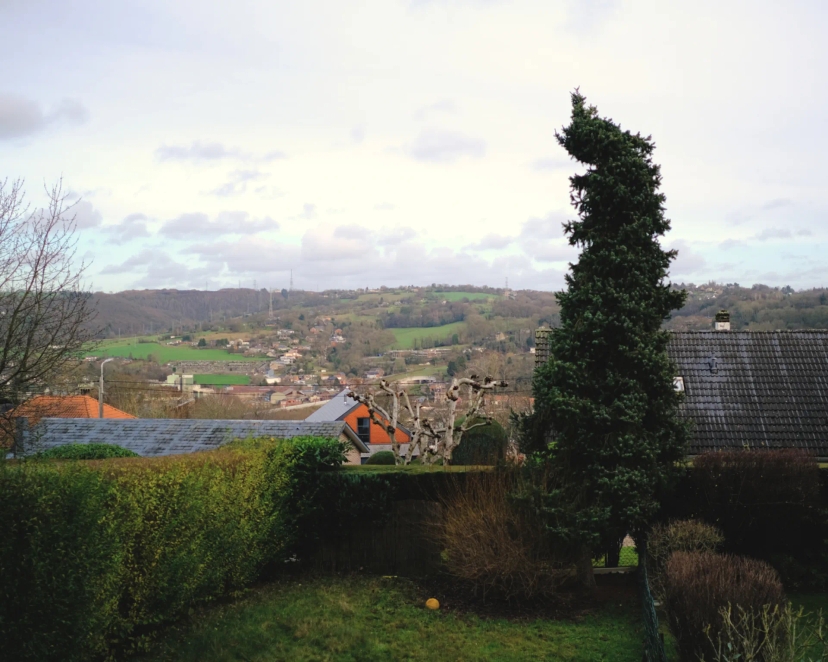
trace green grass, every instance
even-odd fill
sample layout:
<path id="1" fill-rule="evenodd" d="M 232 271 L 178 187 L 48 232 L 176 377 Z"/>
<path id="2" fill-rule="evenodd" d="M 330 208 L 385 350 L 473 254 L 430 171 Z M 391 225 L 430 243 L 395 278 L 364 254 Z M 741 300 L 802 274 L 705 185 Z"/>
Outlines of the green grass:
<path id="1" fill-rule="evenodd" d="M 619 567 L 638 566 L 638 555 L 635 547 L 622 547 L 619 559 Z M 601 557 L 601 558 L 593 560 L 593 567 L 605 567 L 605 557 Z"/>
<path id="2" fill-rule="evenodd" d="M 443 300 L 450 301 L 452 302 L 459 301 L 465 298 L 469 299 L 469 301 L 476 301 L 487 300 L 495 295 L 483 293 L 465 292 L 438 292 L 433 295 Z"/>
<path id="3" fill-rule="evenodd" d="M 389 329 L 394 335 L 396 339 L 393 349 L 413 349 L 415 340 L 419 339 L 421 342 L 423 338 L 430 338 L 436 340 L 443 340 L 450 337 L 455 333 L 460 334 L 466 329 L 466 322 L 456 322 L 450 324 L 434 327 L 393 328 Z"/>
<path id="4" fill-rule="evenodd" d="M 135 338 L 112 341 L 105 341 L 96 347 L 85 352 L 86 356 L 113 357 L 131 357 L 135 359 L 146 359 L 151 354 L 155 356 L 161 364 L 172 361 L 263 361 L 261 357 L 248 357 L 238 354 L 232 354 L 223 349 L 197 349 L 187 345 L 180 345 L 174 346 L 152 342 L 138 343 Z"/>
<path id="5" fill-rule="evenodd" d="M 195 384 L 212 385 L 248 385 L 250 382 L 250 377 L 246 375 L 222 374 L 195 374 L 193 377 Z"/>
<path id="6" fill-rule="evenodd" d="M 642 654 L 638 603 L 606 604 L 594 614 L 575 621 L 480 619 L 472 615 L 460 615 L 447 610 L 429 611 L 424 606 L 424 598 L 412 584 L 399 578 L 308 578 L 276 584 L 256 591 L 236 604 L 218 607 L 198 615 L 192 624 L 173 629 L 144 660 L 182 662 L 208 660 L 212 662 L 289 660 L 293 662 L 318 661 L 367 662 L 397 660 L 445 662 L 489 660 L 503 662 L 547 660 L 638 662 Z"/>

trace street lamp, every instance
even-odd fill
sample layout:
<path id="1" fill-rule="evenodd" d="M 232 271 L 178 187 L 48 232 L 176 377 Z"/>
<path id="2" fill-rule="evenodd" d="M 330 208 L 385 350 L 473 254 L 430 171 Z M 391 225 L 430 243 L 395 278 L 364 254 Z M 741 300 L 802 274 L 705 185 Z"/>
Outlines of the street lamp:
<path id="1" fill-rule="evenodd" d="M 104 394 L 104 375 L 103 368 L 106 363 L 115 359 L 111 358 L 108 358 L 101 362 L 100 371 L 99 394 L 99 418 L 103 418 L 104 406 L 104 402 L 103 398 Z"/>

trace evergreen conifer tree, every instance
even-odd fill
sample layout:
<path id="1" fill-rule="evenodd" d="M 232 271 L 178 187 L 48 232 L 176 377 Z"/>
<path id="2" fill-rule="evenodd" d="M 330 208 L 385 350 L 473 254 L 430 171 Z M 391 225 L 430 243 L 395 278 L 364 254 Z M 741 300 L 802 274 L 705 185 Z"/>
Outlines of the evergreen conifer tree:
<path id="1" fill-rule="evenodd" d="M 558 293 L 561 325 L 550 333 L 550 360 L 536 371 L 533 385 L 536 412 L 527 429 L 534 431 L 537 449 L 550 458 L 568 484 L 577 491 L 579 504 L 574 533 L 593 553 L 619 546 L 623 534 L 641 532 L 656 512 L 658 489 L 669 480 L 682 456 L 687 429 L 676 415 L 679 396 L 673 388 L 674 368 L 666 353 L 668 335 L 660 326 L 684 301 L 687 292 L 671 289 L 667 270 L 677 251 L 664 251 L 658 240 L 671 226 L 664 214 L 665 196 L 658 191 L 661 181 L 660 167 L 652 162 L 654 143 L 603 118 L 577 90 L 572 96 L 572 122 L 556 135 L 559 142 L 587 171 L 571 177 L 571 199 L 580 219 L 563 224 L 570 244 L 581 249 L 579 260 L 566 276 L 567 290 Z"/>

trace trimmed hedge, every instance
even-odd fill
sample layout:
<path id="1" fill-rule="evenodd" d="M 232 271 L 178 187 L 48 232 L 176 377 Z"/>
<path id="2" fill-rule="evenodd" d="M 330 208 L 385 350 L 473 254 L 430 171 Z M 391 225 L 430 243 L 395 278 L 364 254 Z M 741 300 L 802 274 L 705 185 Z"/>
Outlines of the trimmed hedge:
<path id="1" fill-rule="evenodd" d="M 390 466 L 396 464 L 394 453 L 391 451 L 380 451 L 370 456 L 366 461 L 365 464 L 370 465 L 375 465 Z"/>
<path id="2" fill-rule="evenodd" d="M 94 460 L 129 457 L 139 457 L 138 454 L 128 449 L 115 445 L 109 444 L 91 443 L 89 444 L 69 444 L 53 447 L 47 450 L 37 454 L 37 458 L 46 459 L 77 460 Z"/>
<path id="3" fill-rule="evenodd" d="M 0 462 L 0 619 L 2 658 L 18 660 L 79 660 L 118 655 L 126 649 L 140 649 L 157 626 L 183 616 L 191 607 L 238 591 L 290 556 L 299 541 L 298 526 L 316 510 L 314 486 L 321 474 L 342 464 L 345 448 L 338 440 L 302 438 L 293 440 L 248 442 L 212 452 L 162 458 L 122 459 L 80 463 Z"/>
<path id="4" fill-rule="evenodd" d="M 779 571 L 787 587 L 815 589 L 828 586 L 828 470 L 819 468 L 813 456 L 795 450 L 740 450 L 708 453 L 698 457 L 686 470 L 675 489 L 663 497 L 662 519 L 700 519 L 719 528 L 724 536 L 723 552 L 742 554 L 768 561 Z"/>

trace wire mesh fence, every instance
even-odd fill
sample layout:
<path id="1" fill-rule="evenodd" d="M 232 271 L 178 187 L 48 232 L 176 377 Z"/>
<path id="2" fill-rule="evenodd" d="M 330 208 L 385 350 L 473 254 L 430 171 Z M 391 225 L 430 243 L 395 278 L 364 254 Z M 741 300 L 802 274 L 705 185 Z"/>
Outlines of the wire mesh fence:
<path id="1" fill-rule="evenodd" d="M 643 658 L 644 662 L 667 662 L 667 658 L 662 634 L 659 629 L 659 623 L 654 600 L 649 584 L 648 567 L 648 560 L 645 541 L 639 544 L 639 558 L 638 573 L 640 594 L 643 612 L 644 634 L 644 653 Z"/>

